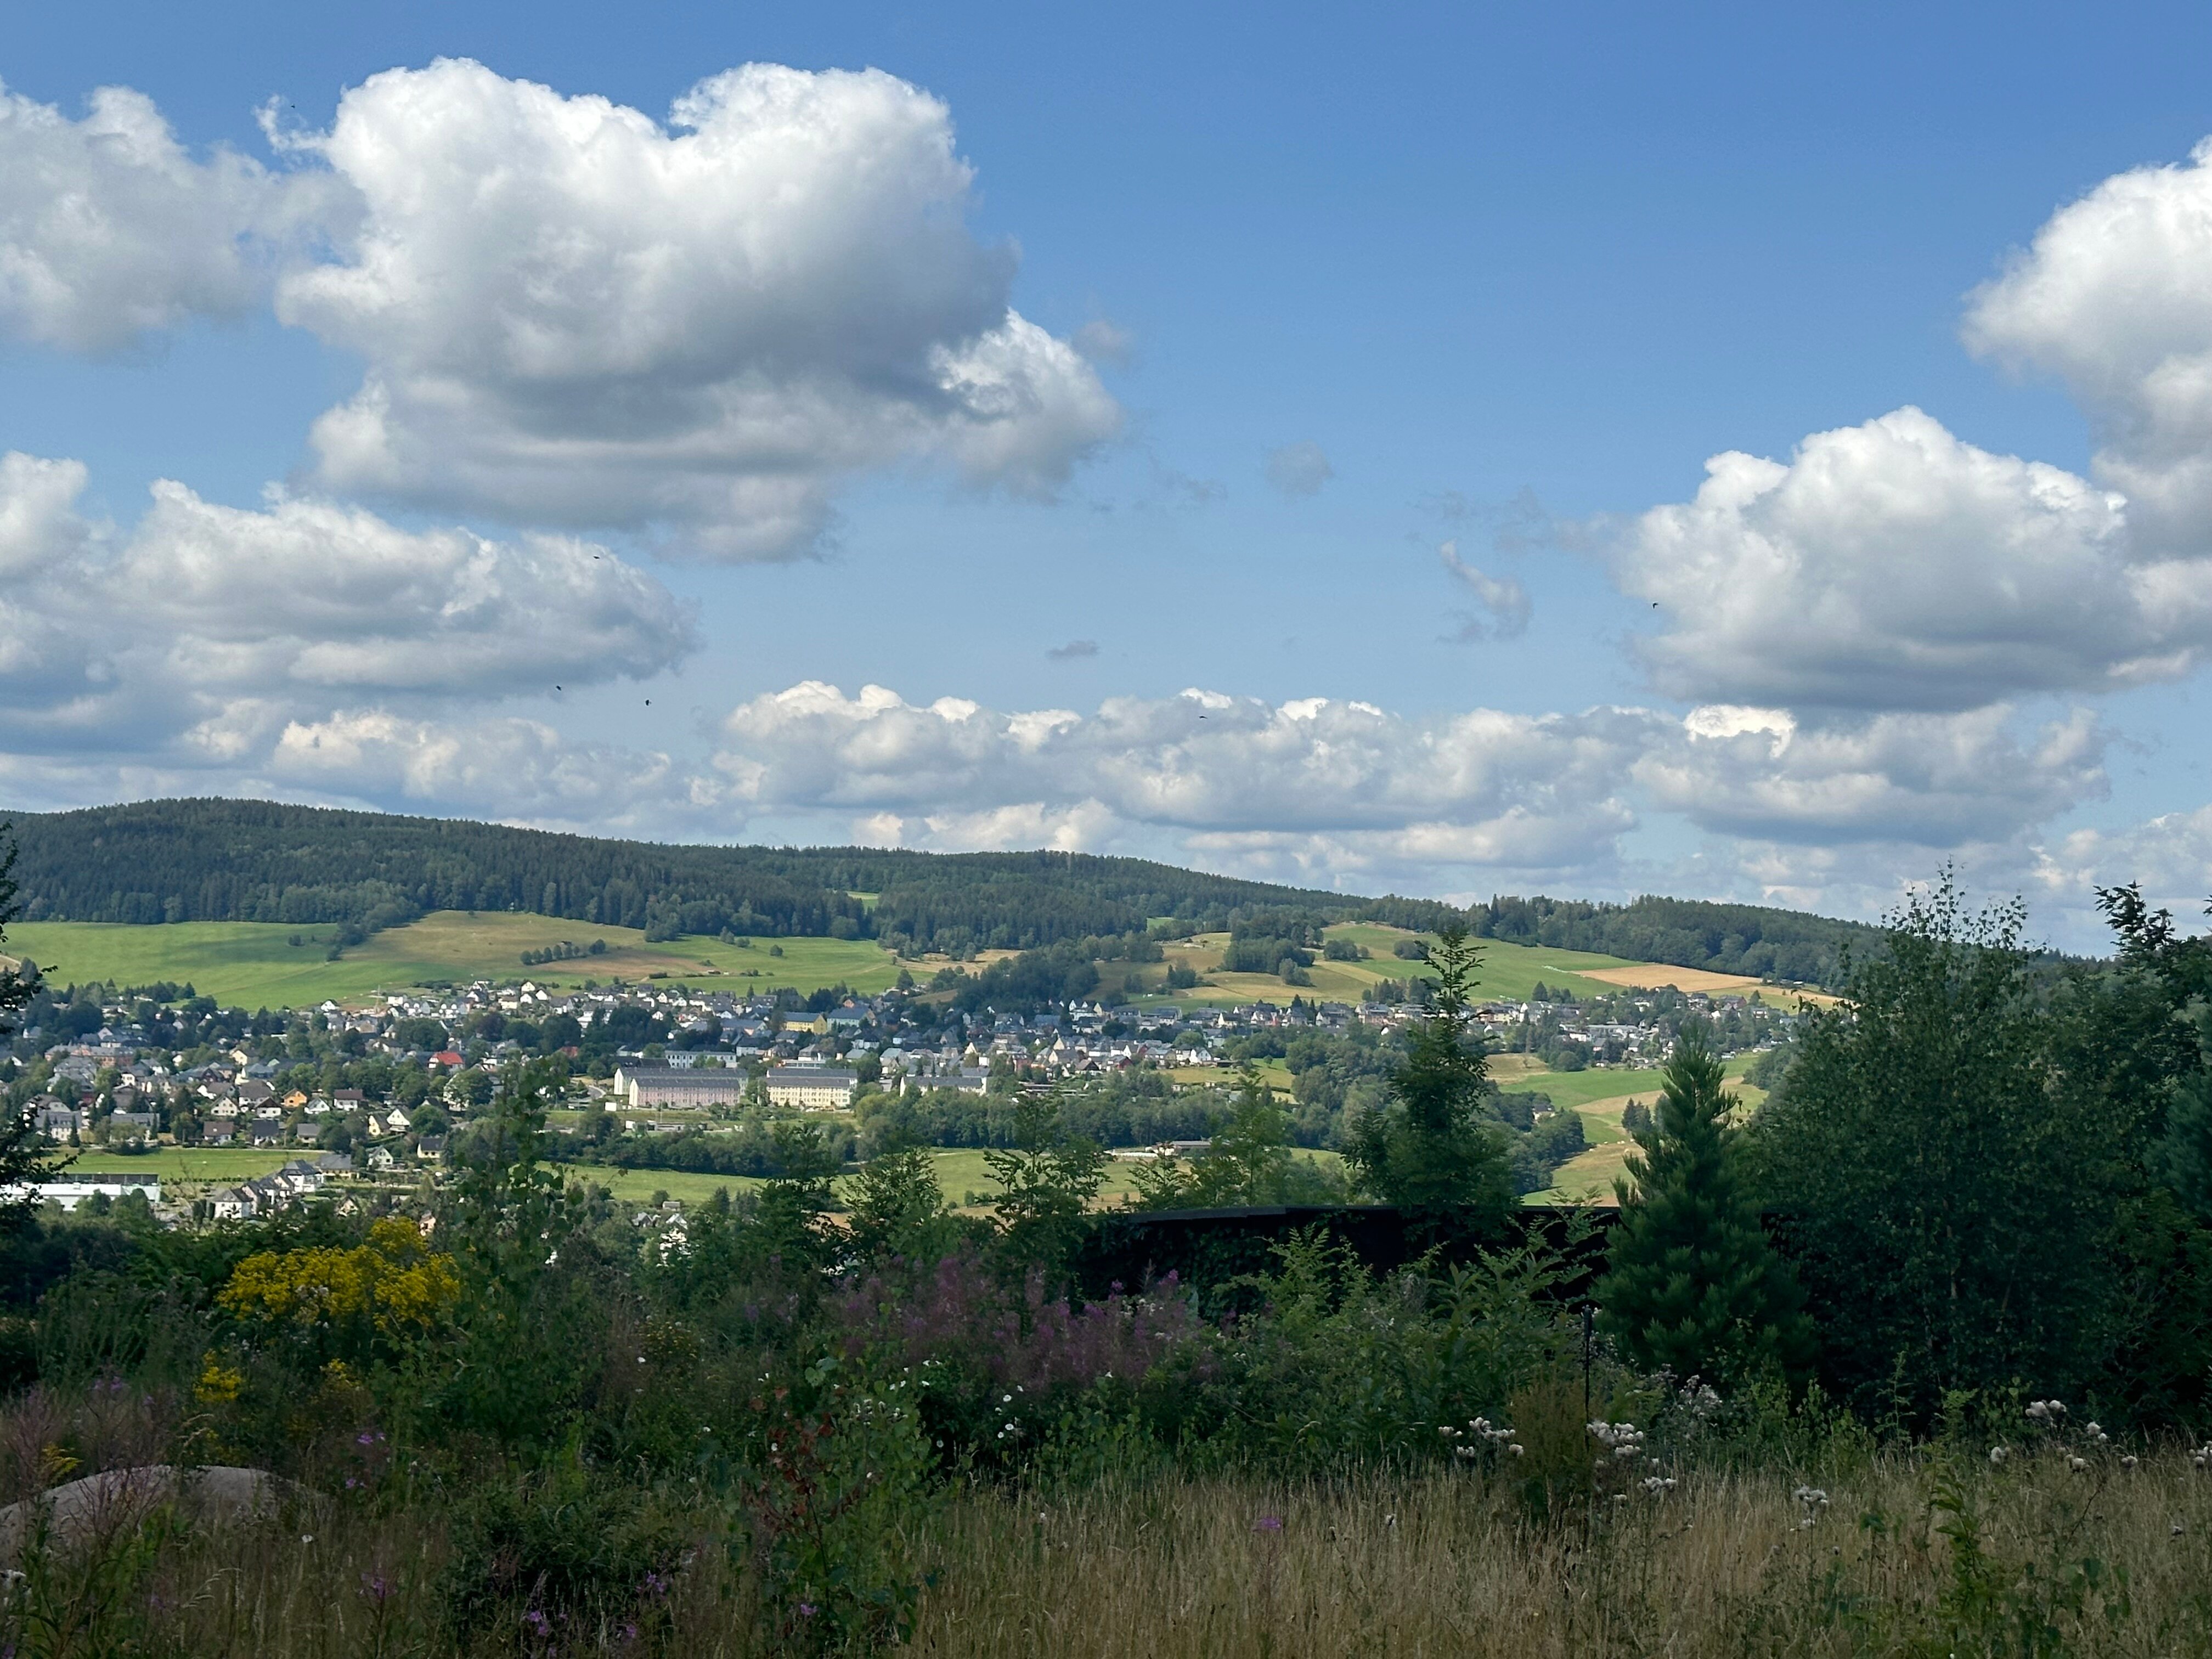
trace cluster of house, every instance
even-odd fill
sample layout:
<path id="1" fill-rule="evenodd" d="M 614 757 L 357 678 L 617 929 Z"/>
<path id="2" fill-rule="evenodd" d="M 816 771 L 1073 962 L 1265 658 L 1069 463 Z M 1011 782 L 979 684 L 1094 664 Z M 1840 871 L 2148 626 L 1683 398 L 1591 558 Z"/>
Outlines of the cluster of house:
<path id="1" fill-rule="evenodd" d="M 517 1045 L 505 1042 L 428 1050 L 403 1048 L 396 1031 L 402 1020 L 431 1019 L 455 1033 L 489 1011 L 539 1022 L 567 1013 L 586 1030 L 628 1009 L 657 1016 L 671 1034 L 667 1051 L 649 1066 L 635 1050 L 624 1050 L 611 1105 L 724 1109 L 750 1099 L 775 1109 L 830 1111 L 849 1104 L 860 1085 L 856 1064 L 872 1054 L 886 1080 L 981 1093 L 995 1066 L 1012 1064 L 1028 1079 L 1054 1079 L 1141 1066 L 1210 1066 L 1235 1039 L 1268 1030 L 1401 1025 L 1420 1013 L 1408 1006 L 1292 1000 L 1224 1007 L 1078 1003 L 1040 1014 L 920 1012 L 902 992 L 854 997 L 818 1013 L 779 1011 L 772 996 L 646 985 L 561 992 L 526 981 L 385 996 L 381 1006 L 348 1009 L 331 1001 L 314 1010 L 332 1030 L 359 1032 L 362 1048 L 450 1073 L 472 1062 L 495 1069 Z M 97 1119 L 109 1145 L 159 1138 L 162 1103 L 191 1109 L 204 1144 L 274 1147 L 315 1140 L 329 1117 L 350 1115 L 368 1139 L 405 1135 L 413 1127 L 404 1109 L 363 1099 L 358 1091 L 279 1090 L 280 1064 L 255 1059 L 245 1050 L 174 1073 L 118 1013 L 118 1023 L 82 1041 L 54 1048 L 51 1092 L 31 1103 L 38 1132 L 56 1141 L 87 1139 Z M 1505 1038 L 1541 1019 L 1599 1053 L 1646 1061 L 1663 1052 L 1666 1036 L 1656 1024 L 1588 1022 L 1576 1006 L 1503 1000 L 1482 1004 L 1477 1017 Z M 1741 999 L 1691 997 L 1691 1005 L 1719 1007 Z M 94 1097 L 94 1081 L 105 1072 L 114 1075 L 105 1097 Z"/>
<path id="2" fill-rule="evenodd" d="M 273 1213 L 320 1192 L 330 1179 L 352 1174 L 350 1160 L 329 1154 L 317 1158 L 291 1160 L 275 1171 L 210 1192 L 204 1200 L 209 1216 L 216 1220 L 243 1220 Z"/>
<path id="3" fill-rule="evenodd" d="M 311 1093 L 296 1088 L 282 1092 L 270 1079 L 280 1070 L 276 1062 L 253 1060 L 241 1050 L 228 1059 L 170 1073 L 159 1060 L 140 1057 L 116 1069 L 120 1079 L 106 1095 L 105 1113 L 93 1089 L 101 1066 L 87 1069 L 86 1045 L 72 1045 L 58 1059 L 48 1088 L 67 1087 L 70 1098 L 52 1091 L 29 1103 L 35 1132 L 57 1143 L 86 1139 L 98 1122 L 110 1146 L 154 1142 L 161 1137 L 163 1106 L 190 1109 L 201 1121 L 201 1145 L 270 1146 L 314 1140 L 326 1118 L 357 1114 L 369 1135 L 404 1133 L 410 1125 L 404 1109 L 368 1101 L 358 1089 Z"/>
<path id="4" fill-rule="evenodd" d="M 1418 1006 L 1304 1000 L 1223 1006 L 1073 1003 L 1040 1013 L 969 1013 L 916 1006 L 906 992 L 853 997 L 819 1012 L 779 1009 L 774 998 L 644 984 L 566 993 L 526 982 L 387 996 L 377 1006 L 349 1009 L 328 1001 L 314 1011 L 332 1032 L 360 1034 L 350 1048 L 448 1075 L 474 1065 L 495 1071 L 520 1048 L 480 1035 L 461 1047 L 409 1048 L 402 1022 L 434 1019 L 456 1044 L 462 1030 L 497 1031 L 487 1012 L 538 1023 L 567 1013 L 585 1030 L 631 1010 L 658 1017 L 669 1039 L 653 1056 L 625 1047 L 603 1101 L 610 1109 L 726 1113 L 750 1103 L 788 1112 L 848 1109 L 871 1073 L 893 1088 L 902 1083 L 980 1095 L 1008 1066 L 1029 1082 L 1152 1066 L 1215 1066 L 1235 1041 L 1257 1034 L 1400 1025 L 1421 1018 Z M 285 1064 L 258 1058 L 242 1046 L 205 1063 L 179 1069 L 116 1009 L 108 1026 L 85 1038 L 45 1049 L 52 1079 L 30 1108 L 37 1131 L 54 1141 L 155 1142 L 180 1114 L 189 1114 L 202 1144 L 279 1148 L 314 1141 L 334 1118 L 356 1127 L 360 1162 L 372 1173 L 443 1158 L 443 1137 L 416 1133 L 410 1112 L 345 1088 L 320 1091 L 289 1086 Z M 1577 1005 L 1501 1000 L 1481 1004 L 1477 1017 L 1507 1044 L 1540 1023 L 1610 1056 L 1646 1064 L 1663 1054 L 1667 1037 L 1650 1002 L 1627 1002 L 1637 1023 L 1591 1020 Z M 210 1197 L 211 1214 L 245 1218 L 300 1200 L 356 1164 L 344 1158 L 309 1156 Z M 49 1184 L 40 1194 L 69 1203 L 140 1190 L 159 1203 L 159 1184 L 101 1176 L 80 1193 Z M 1743 999 L 1690 997 L 1692 1007 L 1721 1012 Z"/>

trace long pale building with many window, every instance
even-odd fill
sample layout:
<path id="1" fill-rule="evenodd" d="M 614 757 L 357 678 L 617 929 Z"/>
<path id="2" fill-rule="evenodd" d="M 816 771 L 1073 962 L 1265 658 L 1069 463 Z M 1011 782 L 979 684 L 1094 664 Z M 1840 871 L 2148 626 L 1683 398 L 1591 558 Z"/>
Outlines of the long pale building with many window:
<path id="1" fill-rule="evenodd" d="M 750 1080 L 747 1072 L 736 1068 L 627 1067 L 617 1070 L 613 1079 L 617 1097 L 634 1108 L 656 1107 L 704 1110 L 733 1108 L 741 1103 Z"/>
<path id="2" fill-rule="evenodd" d="M 767 1073 L 766 1086 L 770 1105 L 807 1110 L 836 1110 L 849 1106 L 858 1090 L 858 1073 L 851 1067 L 838 1066 L 790 1066 L 772 1067 Z"/>

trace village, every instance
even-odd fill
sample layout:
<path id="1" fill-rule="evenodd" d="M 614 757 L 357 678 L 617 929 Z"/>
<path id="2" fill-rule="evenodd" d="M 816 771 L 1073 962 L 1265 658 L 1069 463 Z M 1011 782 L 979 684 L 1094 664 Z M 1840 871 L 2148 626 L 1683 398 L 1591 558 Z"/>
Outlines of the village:
<path id="1" fill-rule="evenodd" d="M 243 1219 L 322 1194 L 328 1182 L 419 1186 L 447 1166 L 450 1133 L 487 1104 L 503 1070 L 542 1055 L 568 1074 L 562 1107 L 631 1134 L 678 1133 L 744 1115 L 849 1113 L 865 1095 L 993 1095 L 1146 1070 L 1168 1074 L 1176 1088 L 1205 1087 L 1241 1057 L 1298 1038 L 1396 1031 L 1421 1017 L 1419 1005 L 1265 1000 L 1227 1006 L 1074 1002 L 1033 1012 L 963 1011 L 910 988 L 861 994 L 737 994 L 655 983 L 560 990 L 525 980 L 387 994 L 349 1007 L 332 1001 L 275 1017 L 205 1009 L 193 1024 L 141 997 L 100 1003 L 99 1027 L 57 1042 L 41 1024 L 26 1023 L 5 1063 L 10 1102 L 27 1107 L 40 1134 L 56 1145 L 126 1157 L 166 1148 L 247 1149 L 288 1155 L 281 1168 L 164 1204 L 158 1177 L 113 1168 L 46 1183 L 40 1197 L 65 1206 L 143 1199 L 166 1218 Z M 1476 1015 L 1493 1054 L 1543 1053 L 1570 1069 L 1644 1066 L 1663 1056 L 1675 1018 L 1691 1012 L 1717 1020 L 1744 1047 L 1760 1046 L 1787 1030 L 1792 1018 L 1744 995 L 1692 996 L 1669 991 L 1578 1001 L 1487 1000 Z"/>

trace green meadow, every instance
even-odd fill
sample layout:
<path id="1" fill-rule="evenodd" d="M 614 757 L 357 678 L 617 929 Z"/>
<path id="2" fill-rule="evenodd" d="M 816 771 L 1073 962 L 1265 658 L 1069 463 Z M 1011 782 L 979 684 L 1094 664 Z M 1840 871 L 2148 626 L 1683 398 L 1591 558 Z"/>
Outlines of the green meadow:
<path id="1" fill-rule="evenodd" d="M 1557 1169 L 1553 1188 L 1528 1195 L 1530 1203 L 1614 1202 L 1613 1182 L 1626 1174 L 1626 1161 L 1637 1148 L 1623 1127 L 1623 1114 L 1631 1099 L 1653 1106 L 1663 1078 L 1657 1071 L 1607 1070 L 1572 1073 L 1531 1073 L 1520 1079 L 1501 1079 L 1509 1091 L 1517 1089 L 1547 1094 L 1561 1107 L 1575 1109 L 1582 1118 L 1589 1149 Z M 1753 1110 L 1765 1100 L 1765 1091 L 1741 1079 L 1756 1056 L 1743 1054 L 1729 1059 L 1724 1068 L 1745 1111 Z"/>
<path id="2" fill-rule="evenodd" d="M 1193 1006 L 1226 1006 L 1261 1000 L 1285 1006 L 1294 994 L 1312 1000 L 1357 1001 L 1369 1000 L 1381 981 L 1428 976 L 1426 963 L 1395 956 L 1397 944 L 1419 936 L 1381 924 L 1352 923 L 1327 928 L 1325 937 L 1362 945 L 1371 953 L 1365 961 L 1332 961 L 1318 955 L 1310 970 L 1311 987 L 1291 987 L 1272 974 L 1229 974 L 1218 970 L 1229 936 L 1207 933 L 1167 947 L 1168 959 L 1185 963 L 1207 981 L 1194 988 L 1166 992 L 1160 969 L 1139 969 L 1147 999 Z M 1484 940 L 1475 990 L 1483 999 L 1528 1000 L 1539 983 L 1571 988 L 1579 996 L 1617 994 L 1625 988 L 1589 976 L 1593 970 L 1636 968 L 1647 965 L 1607 955 Z"/>
<path id="3" fill-rule="evenodd" d="M 273 1171 L 295 1158 L 319 1156 L 315 1148 L 295 1148 L 281 1151 L 222 1148 L 164 1147 L 138 1155 L 88 1150 L 78 1155 L 67 1169 L 69 1177 L 118 1173 L 158 1175 L 164 1182 L 231 1184 Z"/>
<path id="4" fill-rule="evenodd" d="M 228 1006 L 279 1007 L 353 1002 L 384 992 L 445 983 L 522 979 L 569 990 L 592 981 L 731 981 L 731 990 L 816 989 L 842 982 L 863 994 L 889 989 L 903 969 L 925 984 L 942 963 L 905 963 L 870 940 L 757 938 L 745 946 L 702 936 L 647 943 L 641 931 L 523 913 L 443 911 L 376 934 L 328 959 L 340 933 L 337 926 L 201 921 L 155 926 L 53 921 L 15 923 L 7 931 L 10 948 L 39 964 L 54 982 L 185 983 Z M 1310 988 L 1291 988 L 1273 975 L 1220 973 L 1226 934 L 1205 935 L 1167 946 L 1169 960 L 1188 963 L 1207 981 L 1196 988 L 1167 993 L 1161 967 L 1102 963 L 1099 997 L 1219 1006 L 1261 1000 L 1285 1006 L 1294 994 L 1315 1000 L 1364 1001 L 1382 981 L 1425 975 L 1426 964 L 1395 957 L 1392 947 L 1413 935 L 1378 924 L 1353 923 L 1328 928 L 1327 936 L 1364 945 L 1371 957 L 1354 963 L 1316 959 Z M 1539 982 L 1572 988 L 1578 995 L 1613 994 L 1624 988 L 1589 976 L 1595 970 L 1642 967 L 1620 957 L 1486 940 L 1476 988 L 1483 997 L 1527 1000 Z M 566 944 L 586 946 L 603 941 L 603 954 L 525 965 L 522 956 Z"/>
<path id="5" fill-rule="evenodd" d="M 816 939 L 756 939 L 746 948 L 716 939 L 689 938 L 647 944 L 642 932 L 530 914 L 447 911 L 377 934 L 327 960 L 339 932 L 335 925 L 193 922 L 152 926 L 71 922 L 22 922 L 9 927 L 9 945 L 61 984 L 107 980 L 119 985 L 184 982 L 226 1005 L 276 1007 L 351 1001 L 384 992 L 443 982 L 519 979 L 567 988 L 580 988 L 585 980 L 734 981 L 733 989 L 793 988 L 804 992 L 842 981 L 864 993 L 889 988 L 902 965 L 873 942 Z M 526 966 L 522 954 L 570 943 L 581 946 L 604 940 L 605 953 Z"/>
<path id="6" fill-rule="evenodd" d="M 650 1170 L 634 1170 L 584 1163 L 561 1165 L 566 1175 L 604 1186 L 620 1201 L 643 1203 L 658 1193 L 688 1206 L 709 1201 L 717 1189 L 727 1189 L 732 1195 L 765 1184 L 759 1178 Z M 940 1189 L 954 1206 L 963 1206 L 971 1194 L 986 1202 L 1001 1189 L 985 1164 L 985 1154 L 981 1149 L 937 1149 L 932 1154 Z M 1097 1199 L 1103 1206 L 1116 1207 L 1137 1193 L 1132 1163 L 1117 1160 L 1109 1163 Z M 1337 1153 L 1299 1152 L 1297 1156 L 1334 1169 L 1342 1162 Z M 837 1183 L 842 1191 L 853 1178 L 845 1176 Z"/>

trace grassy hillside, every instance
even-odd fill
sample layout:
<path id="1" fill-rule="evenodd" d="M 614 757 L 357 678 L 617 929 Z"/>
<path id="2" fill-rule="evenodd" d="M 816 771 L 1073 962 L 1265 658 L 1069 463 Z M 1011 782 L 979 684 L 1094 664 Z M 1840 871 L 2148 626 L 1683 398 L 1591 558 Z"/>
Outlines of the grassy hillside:
<path id="1" fill-rule="evenodd" d="M 1209 981 L 1195 988 L 1168 993 L 1160 967 L 1138 969 L 1147 999 L 1194 1006 L 1224 1006 L 1263 1000 L 1284 1006 L 1294 994 L 1313 1000 L 1364 1001 L 1382 981 L 1428 976 L 1426 963 L 1395 956 L 1396 944 L 1419 936 L 1382 924 L 1361 922 L 1332 926 L 1324 936 L 1350 940 L 1371 952 L 1368 960 L 1343 963 L 1317 957 L 1310 969 L 1311 988 L 1291 987 L 1273 974 L 1224 974 L 1218 970 L 1229 939 L 1225 933 L 1205 934 L 1167 947 L 1169 960 L 1186 963 Z M 1630 986 L 1674 985 L 1678 989 L 1750 993 L 1762 988 L 1756 979 L 1638 963 L 1605 955 L 1484 939 L 1475 989 L 1480 997 L 1526 1000 L 1539 983 L 1570 988 L 1578 996 L 1612 995 Z M 1787 1000 L 1795 994 L 1767 988 L 1768 1000 Z M 1104 964 L 1101 974 L 1128 972 L 1121 964 Z"/>
<path id="2" fill-rule="evenodd" d="M 1622 1115 L 1632 1098 L 1652 1106 L 1662 1079 L 1659 1072 L 1615 1070 L 1568 1074 L 1535 1073 L 1507 1085 L 1547 1094 L 1559 1105 L 1573 1107 L 1583 1118 L 1589 1149 L 1555 1170 L 1553 1188 L 1529 1196 L 1528 1202 L 1614 1202 L 1613 1182 L 1626 1173 L 1626 1160 L 1636 1149 L 1622 1127 Z M 1746 1054 L 1732 1058 L 1724 1064 L 1732 1091 L 1740 1097 L 1746 1112 L 1755 1109 L 1765 1098 L 1765 1091 L 1741 1080 L 1755 1056 Z"/>
<path id="3" fill-rule="evenodd" d="M 240 922 L 186 922 L 158 926 L 71 922 L 21 922 L 8 928 L 9 948 L 37 963 L 57 984 L 108 980 L 121 985 L 182 981 L 224 1004 L 256 1007 L 304 1006 L 328 999 L 343 1002 L 427 983 L 520 978 L 565 988 L 619 977 L 637 981 L 656 975 L 697 984 L 725 980 L 739 991 L 789 987 L 804 992 L 842 981 L 861 991 L 882 990 L 895 982 L 901 964 L 872 940 L 796 938 L 758 940 L 748 950 L 714 939 L 685 939 L 647 945 L 641 930 L 588 925 L 531 914 L 448 912 L 377 933 L 331 962 L 325 959 L 337 927 Z M 602 939 L 609 947 L 605 954 L 525 967 L 520 956 L 567 941 L 584 946 Z"/>
<path id="4" fill-rule="evenodd" d="M 617 978 L 636 981 L 656 976 L 695 984 L 724 981 L 739 993 L 788 987 L 802 992 L 842 982 L 864 994 L 889 988 L 904 966 L 925 982 L 938 965 L 903 963 L 873 939 L 757 938 L 749 948 L 702 936 L 647 943 L 643 931 L 526 913 L 442 911 L 377 933 L 326 960 L 338 927 L 249 922 L 190 922 L 144 926 L 108 922 L 24 921 L 8 927 L 9 949 L 38 963 L 58 985 L 107 980 L 119 985 L 183 982 L 229 1006 L 307 1006 L 328 999 L 343 1003 L 423 984 L 521 978 L 565 988 Z M 1169 960 L 1188 962 L 1210 981 L 1193 990 L 1165 992 L 1163 966 L 1102 963 L 1099 997 L 1218 1006 L 1262 1000 L 1285 1006 L 1295 994 L 1314 1000 L 1363 1001 L 1382 980 L 1425 975 L 1425 964 L 1392 955 L 1396 942 L 1416 936 L 1378 923 L 1347 923 L 1327 930 L 1369 948 L 1371 958 L 1356 963 L 1316 959 L 1310 988 L 1291 988 L 1274 975 L 1218 973 L 1227 934 L 1205 934 L 1167 947 Z M 1540 981 L 1586 996 L 1615 993 L 1628 984 L 1674 984 L 1683 989 L 1757 991 L 1758 981 L 1626 961 L 1607 956 L 1486 940 L 1477 988 L 1481 996 L 1525 1000 Z M 599 939 L 605 953 L 526 966 L 521 956 L 567 942 L 586 946 Z M 1767 988 L 1770 1000 L 1788 1000 L 1796 994 Z"/>

